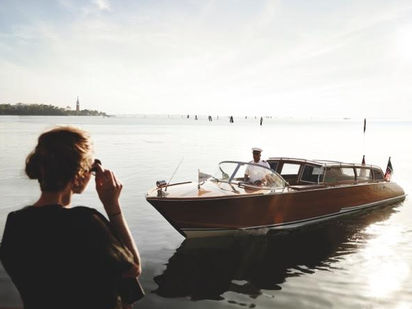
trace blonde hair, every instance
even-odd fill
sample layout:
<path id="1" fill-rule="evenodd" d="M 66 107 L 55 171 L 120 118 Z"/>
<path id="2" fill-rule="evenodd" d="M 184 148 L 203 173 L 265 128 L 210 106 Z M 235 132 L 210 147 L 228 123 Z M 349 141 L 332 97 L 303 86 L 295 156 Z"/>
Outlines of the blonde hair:
<path id="1" fill-rule="evenodd" d="M 91 168 L 93 151 L 92 144 L 88 133 L 80 129 L 73 127 L 57 127 L 40 135 L 38 139 L 38 143 L 34 150 L 27 156 L 25 171 L 30 179 L 37 179 L 40 185 L 41 191 L 57 192 L 65 188 L 69 182 L 73 180 L 76 175 L 83 176 L 83 174 Z"/>

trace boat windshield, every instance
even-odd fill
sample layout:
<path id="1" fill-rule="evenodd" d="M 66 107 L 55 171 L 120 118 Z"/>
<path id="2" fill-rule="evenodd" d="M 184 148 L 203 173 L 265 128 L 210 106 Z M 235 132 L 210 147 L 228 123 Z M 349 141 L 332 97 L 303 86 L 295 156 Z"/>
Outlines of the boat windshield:
<path id="1" fill-rule="evenodd" d="M 271 188 L 284 188 L 286 185 L 286 181 L 277 173 L 271 169 L 266 167 L 261 166 L 256 164 L 243 162 L 233 161 L 224 161 L 219 163 L 219 174 L 216 178 L 220 181 L 238 185 L 243 185 L 260 187 Z"/>

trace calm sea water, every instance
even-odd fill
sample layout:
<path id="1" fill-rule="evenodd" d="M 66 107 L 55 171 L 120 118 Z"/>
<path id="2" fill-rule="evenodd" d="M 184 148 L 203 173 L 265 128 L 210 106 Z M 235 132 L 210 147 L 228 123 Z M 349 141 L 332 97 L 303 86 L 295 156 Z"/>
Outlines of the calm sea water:
<path id="1" fill-rule="evenodd" d="M 74 125 L 89 131 L 94 139 L 96 156 L 108 168 L 113 169 L 124 184 L 121 200 L 126 216 L 141 253 L 143 261 L 142 283 L 148 295 L 134 307 L 137 308 L 412 308 L 412 211 L 409 197 L 401 204 L 334 221 L 330 223 L 284 235 L 252 236 L 239 239 L 226 238 L 197 241 L 186 241 L 145 201 L 144 194 L 160 179 L 169 180 L 178 165 L 173 181 L 195 180 L 199 169 L 208 173 L 217 172 L 217 162 L 225 160 L 251 161 L 251 147 L 257 146 L 265 149 L 261 157 L 280 156 L 360 162 L 364 153 L 368 162 L 386 168 L 387 158 L 391 156 L 394 169 L 393 180 L 399 183 L 408 194 L 412 188 L 411 142 L 412 122 L 380 121 L 368 121 L 367 132 L 363 134 L 363 120 L 317 120 L 265 119 L 262 127 L 255 118 L 237 119 L 231 125 L 226 117 L 208 122 L 206 117 L 186 119 L 179 116 L 169 117 L 102 118 L 86 117 L 14 117 L 2 116 L 0 120 L 0 231 L 1 236 L 7 213 L 33 203 L 39 195 L 37 182 L 27 179 L 23 172 L 25 156 L 34 148 L 39 133 L 56 125 Z M 4 270 L 0 267 L 0 308 L 21 307 L 19 296 Z M 103 210 L 91 184 L 85 193 L 74 198 L 73 204 L 90 206 Z"/>

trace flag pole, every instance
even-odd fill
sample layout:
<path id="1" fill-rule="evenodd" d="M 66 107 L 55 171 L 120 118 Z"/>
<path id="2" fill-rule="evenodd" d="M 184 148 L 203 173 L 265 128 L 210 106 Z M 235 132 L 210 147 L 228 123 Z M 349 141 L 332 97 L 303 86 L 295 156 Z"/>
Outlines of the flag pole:
<path id="1" fill-rule="evenodd" d="M 365 165 L 366 164 L 365 157 L 365 151 L 366 153 L 365 148 L 366 148 L 365 145 L 366 137 L 365 139 L 366 133 L 366 118 L 364 118 L 363 125 L 363 147 L 364 151 L 362 152 L 364 152 L 362 160 L 362 165 Z"/>

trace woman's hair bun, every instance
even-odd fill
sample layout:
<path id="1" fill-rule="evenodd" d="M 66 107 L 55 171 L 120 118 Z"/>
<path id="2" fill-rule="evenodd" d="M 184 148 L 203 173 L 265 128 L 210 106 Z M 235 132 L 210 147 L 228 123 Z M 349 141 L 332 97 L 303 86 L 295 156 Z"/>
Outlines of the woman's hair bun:
<path id="1" fill-rule="evenodd" d="M 57 127 L 53 129 L 45 132 L 39 136 L 37 145 L 33 151 L 27 156 L 25 171 L 29 178 L 38 180 L 42 191 L 56 192 L 63 189 L 77 175 L 81 176 L 90 168 L 92 157 L 92 147 L 90 139 L 86 131 L 71 127 Z"/>
<path id="2" fill-rule="evenodd" d="M 30 179 L 40 179 L 41 175 L 41 167 L 40 163 L 39 156 L 36 152 L 37 151 L 33 151 L 27 156 L 26 160 L 26 164 L 25 171 L 27 175 Z"/>

